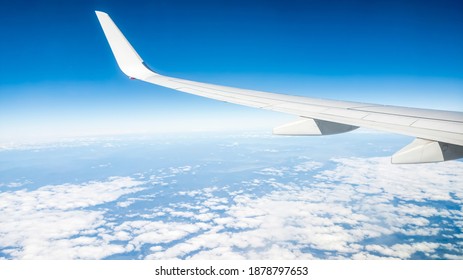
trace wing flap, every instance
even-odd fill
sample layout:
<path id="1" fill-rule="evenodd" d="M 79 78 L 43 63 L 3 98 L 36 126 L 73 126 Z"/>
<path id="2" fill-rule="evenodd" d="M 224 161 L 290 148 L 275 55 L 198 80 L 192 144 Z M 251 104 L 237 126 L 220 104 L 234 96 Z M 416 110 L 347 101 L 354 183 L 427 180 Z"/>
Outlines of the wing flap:
<path id="1" fill-rule="evenodd" d="M 370 114 L 365 112 L 350 109 L 338 108 L 330 108 L 323 111 L 322 112 L 323 114 L 330 115 L 338 116 L 355 119 L 362 119 L 368 116 Z"/>
<path id="2" fill-rule="evenodd" d="M 379 113 L 391 115 L 402 116 L 407 116 L 414 117 L 422 119 L 429 119 L 450 121 L 463 123 L 463 115 L 461 112 L 457 112 L 437 110 L 424 109 L 404 107 L 383 105 L 373 105 L 375 106 L 370 106 L 355 108 L 351 108 L 357 110 L 372 113 Z"/>
<path id="3" fill-rule="evenodd" d="M 394 124 L 402 126 L 410 126 L 418 120 L 417 118 L 411 117 L 400 116 L 392 115 L 381 113 L 369 113 L 369 114 L 361 119 L 374 122 L 381 123 Z"/>
<path id="4" fill-rule="evenodd" d="M 413 126 L 413 127 L 432 130 L 447 132 L 452 132 L 457 133 L 463 131 L 463 123 L 447 121 L 438 120 L 420 119 L 411 125 Z"/>

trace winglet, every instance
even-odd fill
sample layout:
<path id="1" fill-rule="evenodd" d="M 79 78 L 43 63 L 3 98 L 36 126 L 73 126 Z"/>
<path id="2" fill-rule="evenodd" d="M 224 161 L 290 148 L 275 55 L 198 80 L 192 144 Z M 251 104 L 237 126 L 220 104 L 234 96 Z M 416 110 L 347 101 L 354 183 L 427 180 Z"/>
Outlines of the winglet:
<path id="1" fill-rule="evenodd" d="M 131 78 L 141 79 L 145 79 L 150 76 L 157 75 L 157 74 L 146 67 L 142 59 L 109 16 L 108 14 L 100 11 L 95 11 L 111 49 L 120 68 L 125 74 Z"/>

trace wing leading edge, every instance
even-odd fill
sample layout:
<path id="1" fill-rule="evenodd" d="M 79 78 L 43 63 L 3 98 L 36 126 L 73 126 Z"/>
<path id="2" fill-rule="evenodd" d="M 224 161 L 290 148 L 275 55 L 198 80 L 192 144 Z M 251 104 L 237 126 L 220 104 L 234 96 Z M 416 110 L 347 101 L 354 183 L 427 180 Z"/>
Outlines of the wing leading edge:
<path id="1" fill-rule="evenodd" d="M 348 132 L 359 127 L 364 127 L 417 137 L 412 143 L 402 149 L 392 156 L 392 163 L 415 163 L 436 162 L 457 159 L 463 157 L 463 112 L 455 112 L 382 105 L 311 98 L 264 92 L 217 85 L 164 76 L 157 73 L 148 68 L 142 59 L 108 15 L 103 12 L 95 11 L 113 53 L 120 68 L 127 76 L 157 85 L 192 94 L 225 102 L 291 114 L 300 117 L 297 121 L 275 128 L 272 133 L 280 135 L 324 135 Z"/>

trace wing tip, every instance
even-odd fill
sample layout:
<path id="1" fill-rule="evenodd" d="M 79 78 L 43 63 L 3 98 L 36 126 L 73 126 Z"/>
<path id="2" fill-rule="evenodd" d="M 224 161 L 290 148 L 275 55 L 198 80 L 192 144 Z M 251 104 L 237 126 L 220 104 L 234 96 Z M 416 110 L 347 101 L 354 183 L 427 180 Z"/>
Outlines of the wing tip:
<path id="1" fill-rule="evenodd" d="M 102 11 L 94 10 L 108 42 L 115 58 L 121 70 L 128 76 L 132 78 L 136 78 L 142 80 L 149 76 L 156 75 L 158 74 L 148 68 L 136 51 L 108 14 Z"/>
<path id="2" fill-rule="evenodd" d="M 95 10 L 95 13 L 97 17 L 100 22 L 100 24 L 104 17 L 105 18 L 111 18 L 108 16 L 110 15 L 106 13 L 101 11 Z"/>

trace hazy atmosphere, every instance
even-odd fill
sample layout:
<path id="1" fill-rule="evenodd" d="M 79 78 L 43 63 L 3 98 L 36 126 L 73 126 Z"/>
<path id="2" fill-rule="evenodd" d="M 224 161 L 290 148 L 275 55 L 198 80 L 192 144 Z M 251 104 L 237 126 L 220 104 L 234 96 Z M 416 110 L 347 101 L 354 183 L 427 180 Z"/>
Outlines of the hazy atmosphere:
<path id="1" fill-rule="evenodd" d="M 295 116 L 249 108 L 190 95 L 127 78 L 118 68 L 95 14 L 95 10 L 107 12 L 151 68 L 162 74 L 204 82 L 294 95 L 455 111 L 463 110 L 463 1 L 166 1 L 20 1 L 3 2 L 0 11 L 0 199 L 0 259 L 389 259 L 463 259 L 463 160 L 429 164 L 392 165 L 390 156 L 412 141 L 413 137 L 364 129 L 338 135 L 318 137 L 284 137 L 271 135 L 272 127 L 295 120 Z"/>

